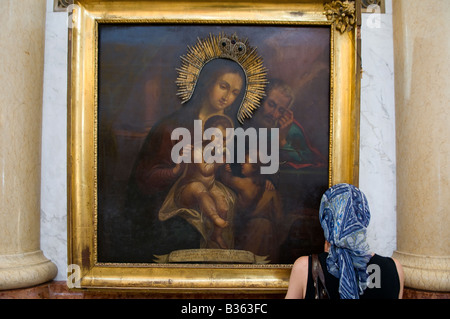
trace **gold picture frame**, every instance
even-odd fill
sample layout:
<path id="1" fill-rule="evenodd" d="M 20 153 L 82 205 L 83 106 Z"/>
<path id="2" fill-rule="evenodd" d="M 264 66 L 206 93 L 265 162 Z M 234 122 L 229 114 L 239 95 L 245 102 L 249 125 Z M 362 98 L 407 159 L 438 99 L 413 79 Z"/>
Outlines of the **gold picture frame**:
<path id="1" fill-rule="evenodd" d="M 309 27 L 326 29 L 329 36 L 329 117 L 328 166 L 327 187 L 342 182 L 358 185 L 359 145 L 359 101 L 360 79 L 359 42 L 359 1 L 331 1 L 315 0 L 289 1 L 187 1 L 105 0 L 77 0 L 71 5 L 70 20 L 68 126 L 68 264 L 79 271 L 70 274 L 68 284 L 73 288 L 133 289 L 165 293 L 202 292 L 280 294 L 287 290 L 292 263 L 282 264 L 216 263 L 175 263 L 109 262 L 99 261 L 98 247 L 99 229 L 99 159 L 102 154 L 99 148 L 99 126 L 101 122 L 99 109 L 100 87 L 104 82 L 99 76 L 99 60 L 102 56 L 100 26 L 184 26 L 244 26 L 248 28 L 278 27 L 301 28 Z M 183 43 L 186 48 L 196 43 Z"/>

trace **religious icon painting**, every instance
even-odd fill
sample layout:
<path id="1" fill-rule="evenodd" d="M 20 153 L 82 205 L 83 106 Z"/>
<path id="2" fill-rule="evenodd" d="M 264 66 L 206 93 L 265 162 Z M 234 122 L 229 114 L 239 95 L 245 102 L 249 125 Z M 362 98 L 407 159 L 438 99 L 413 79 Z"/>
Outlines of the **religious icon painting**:
<path id="1" fill-rule="evenodd" d="M 274 3 L 249 20 L 242 6 L 233 7 L 227 0 L 219 5 L 235 13 L 236 20 L 229 20 L 210 2 L 198 8 L 167 10 L 161 1 L 142 1 L 142 10 L 133 10 L 132 2 L 79 0 L 75 6 L 71 45 L 72 77 L 69 104 L 70 139 L 69 146 L 69 255 L 70 263 L 80 265 L 82 271 L 81 286 L 122 287 L 133 282 L 136 287 L 163 291 L 171 287 L 182 290 L 190 285 L 204 291 L 216 286 L 225 291 L 244 285 L 246 276 L 255 275 L 261 280 L 251 289 L 278 292 L 286 288 L 290 266 L 301 255 L 322 252 L 324 243 L 323 232 L 317 219 L 322 193 L 336 182 L 354 182 L 357 175 L 357 123 L 354 115 L 358 112 L 356 41 L 356 25 L 349 25 L 343 33 L 329 16 L 323 15 L 323 1 L 282 4 Z M 213 274 L 218 278 L 225 278 L 228 286 L 222 288 L 224 281 L 204 283 Z M 183 278 L 183 271 L 194 273 L 194 279 Z M 205 12 L 215 18 L 207 21 L 200 19 Z"/>

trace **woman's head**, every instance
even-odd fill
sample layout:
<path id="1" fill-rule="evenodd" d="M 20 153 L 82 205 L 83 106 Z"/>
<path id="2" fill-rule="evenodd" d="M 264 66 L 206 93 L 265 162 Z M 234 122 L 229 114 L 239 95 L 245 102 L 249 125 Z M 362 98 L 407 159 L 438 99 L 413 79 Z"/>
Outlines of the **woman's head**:
<path id="1" fill-rule="evenodd" d="M 237 73 L 224 73 L 215 79 L 214 83 L 210 89 L 208 93 L 208 101 L 213 111 L 223 111 L 233 104 L 236 99 L 240 94 L 243 86 L 243 80 L 241 76 Z"/>
<path id="2" fill-rule="evenodd" d="M 218 58 L 207 63 L 203 68 L 200 74 L 192 100 L 197 102 L 202 101 L 202 106 L 206 103 L 212 113 L 218 112 L 221 113 L 226 110 L 228 114 L 235 113 L 242 101 L 245 91 L 246 82 L 244 73 L 241 66 L 237 63 L 229 59 Z"/>
<path id="3" fill-rule="evenodd" d="M 366 239 L 366 230 L 370 220 L 370 213 L 367 198 L 359 189 L 352 185 L 348 184 L 337 184 L 327 190 L 324 194 L 321 201 L 319 213 L 320 222 L 324 231 L 325 238 L 330 244 L 329 255 L 327 259 L 327 265 L 329 272 L 341 280 L 339 290 L 341 298 L 358 298 L 366 287 L 367 272 L 366 272 L 367 264 L 371 257 Z"/>
<path id="4" fill-rule="evenodd" d="M 327 190 L 322 197 L 319 214 L 321 224 L 324 231 L 325 239 L 333 245 L 340 245 L 350 249 L 353 249 L 352 243 L 344 240 L 347 236 L 358 234 L 365 234 L 365 232 L 370 220 L 370 213 L 367 199 L 363 192 L 354 186 L 349 184 L 337 184 Z"/>

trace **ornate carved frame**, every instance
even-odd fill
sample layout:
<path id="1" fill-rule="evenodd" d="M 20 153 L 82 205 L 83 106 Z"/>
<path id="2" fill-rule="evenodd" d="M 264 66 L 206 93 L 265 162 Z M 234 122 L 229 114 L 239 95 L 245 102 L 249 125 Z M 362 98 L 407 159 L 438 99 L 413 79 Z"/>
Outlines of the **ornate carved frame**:
<path id="1" fill-rule="evenodd" d="M 188 292 L 255 293 L 283 293 L 287 290 L 291 265 L 192 265 L 183 264 L 167 267 L 156 267 L 151 264 L 101 264 L 96 261 L 96 203 L 97 91 L 98 24 L 103 22 L 136 23 L 162 22 L 199 24 L 206 23 L 243 23 L 257 26 L 264 25 L 324 26 L 330 28 L 331 39 L 330 48 L 331 57 L 330 66 L 331 73 L 330 86 L 330 164 L 329 185 L 344 182 L 358 184 L 359 144 L 359 101 L 360 81 L 359 40 L 358 33 L 360 17 L 354 1 L 327 1 L 319 0 L 285 1 L 281 3 L 275 1 L 240 2 L 232 1 L 195 1 L 195 6 L 188 2 L 175 0 L 168 6 L 166 1 L 123 0 L 119 1 L 78 0 L 74 2 L 70 26 L 69 72 L 68 127 L 68 263 L 75 272 L 69 274 L 69 285 L 74 288 L 96 288 L 141 289 L 159 292 Z"/>
<path id="2" fill-rule="evenodd" d="M 365 13 L 372 13 L 374 6 L 378 6 L 379 8 L 379 12 L 384 14 L 385 10 L 385 0 L 360 0 L 360 4 L 362 12 Z M 73 0 L 54 0 L 54 10 L 57 11 L 66 11 L 70 4 L 73 4 Z"/>

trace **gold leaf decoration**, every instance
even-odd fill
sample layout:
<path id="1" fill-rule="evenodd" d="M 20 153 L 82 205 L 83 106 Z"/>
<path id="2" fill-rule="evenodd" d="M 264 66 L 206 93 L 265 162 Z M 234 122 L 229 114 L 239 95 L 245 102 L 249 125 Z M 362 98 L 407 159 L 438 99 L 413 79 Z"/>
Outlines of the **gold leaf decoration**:
<path id="1" fill-rule="evenodd" d="M 344 1 L 336 0 L 329 3 L 324 4 L 324 13 L 327 17 L 328 20 L 335 24 L 336 29 L 342 33 L 350 31 L 355 27 L 356 23 L 356 12 L 355 5 L 354 1 Z"/>
<path id="2" fill-rule="evenodd" d="M 206 39 L 198 39 L 197 43 L 192 47 L 188 47 L 187 53 L 181 57 L 182 66 L 177 69 L 178 73 L 178 77 L 176 83 L 178 87 L 178 91 L 177 95 L 181 98 L 182 103 L 189 101 L 193 93 L 201 71 L 205 64 L 214 59 L 223 58 L 233 60 L 241 66 L 246 76 L 246 88 L 243 100 L 237 113 L 237 119 L 242 124 L 245 119 L 251 118 L 253 113 L 259 106 L 262 99 L 265 95 L 265 87 L 267 84 L 267 71 L 263 64 L 263 60 L 257 53 L 256 48 L 251 47 L 247 39 L 243 40 L 238 38 L 236 34 L 231 36 L 223 34 L 215 35 L 210 34 Z"/>

